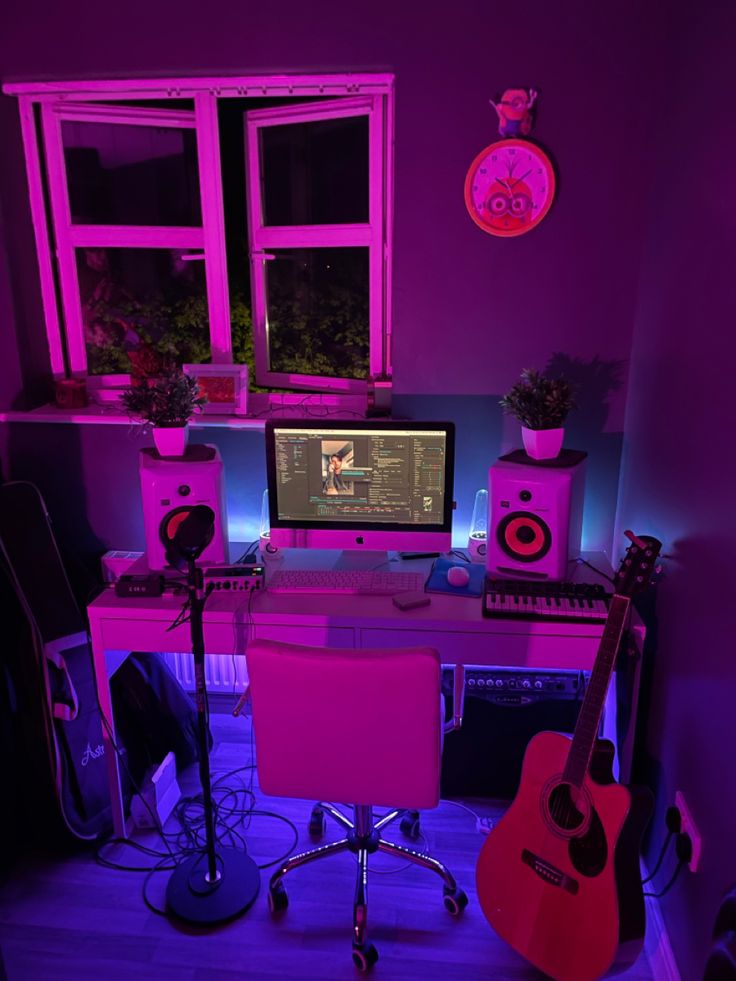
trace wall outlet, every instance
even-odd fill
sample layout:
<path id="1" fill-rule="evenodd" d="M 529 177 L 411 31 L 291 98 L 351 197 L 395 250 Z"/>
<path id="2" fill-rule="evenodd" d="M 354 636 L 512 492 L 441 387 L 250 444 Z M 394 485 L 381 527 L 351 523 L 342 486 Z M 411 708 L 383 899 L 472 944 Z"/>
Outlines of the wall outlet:
<path id="1" fill-rule="evenodd" d="M 689 808 L 681 791 L 677 791 L 675 795 L 675 804 L 679 811 L 681 816 L 681 831 L 687 833 L 691 839 L 692 847 L 692 856 L 688 865 L 691 872 L 697 871 L 700 859 L 702 847 L 702 843 L 700 834 L 696 826 Z"/>

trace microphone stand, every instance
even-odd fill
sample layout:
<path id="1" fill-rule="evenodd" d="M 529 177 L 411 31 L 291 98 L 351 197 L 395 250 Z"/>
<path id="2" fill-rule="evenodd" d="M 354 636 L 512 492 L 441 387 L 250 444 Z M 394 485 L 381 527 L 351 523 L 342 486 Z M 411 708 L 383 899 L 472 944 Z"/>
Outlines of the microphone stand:
<path id="1" fill-rule="evenodd" d="M 260 887 L 260 872 L 254 861 L 241 850 L 220 845 L 216 840 L 209 757 L 209 720 L 205 674 L 205 655 L 203 614 L 206 598 L 202 568 L 196 566 L 196 550 L 188 549 L 185 554 L 188 565 L 188 589 L 192 648 L 194 662 L 199 751 L 199 773 L 202 790 L 206 843 L 204 852 L 199 850 L 179 863 L 170 876 L 166 892 L 167 911 L 187 923 L 212 925 L 229 920 L 247 911 L 255 901 Z"/>

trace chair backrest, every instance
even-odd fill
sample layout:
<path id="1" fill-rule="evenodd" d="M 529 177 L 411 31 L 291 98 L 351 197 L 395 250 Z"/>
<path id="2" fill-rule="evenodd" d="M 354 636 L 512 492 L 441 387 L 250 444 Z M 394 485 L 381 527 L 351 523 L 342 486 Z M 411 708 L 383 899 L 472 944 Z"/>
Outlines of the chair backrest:
<path id="1" fill-rule="evenodd" d="M 441 676 L 439 654 L 432 648 L 386 649 L 333 649 L 305 647 L 268 641 L 253 641 L 247 648 L 247 664 L 252 696 L 258 775 L 262 791 L 270 795 L 402 808 L 425 809 L 438 805 L 442 724 L 440 708 Z"/>

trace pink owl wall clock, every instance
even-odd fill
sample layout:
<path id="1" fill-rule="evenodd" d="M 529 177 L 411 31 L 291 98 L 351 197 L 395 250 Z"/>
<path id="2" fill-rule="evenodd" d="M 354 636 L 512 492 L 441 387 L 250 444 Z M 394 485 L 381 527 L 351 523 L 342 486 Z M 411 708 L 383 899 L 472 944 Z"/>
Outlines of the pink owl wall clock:
<path id="1" fill-rule="evenodd" d="M 556 187 L 554 170 L 548 156 L 539 146 L 524 138 L 532 129 L 531 109 L 537 94 L 534 90 L 510 89 L 505 92 L 498 103 L 492 102 L 499 117 L 499 133 L 506 137 L 488 146 L 478 154 L 468 170 L 465 182 L 465 202 L 471 218 L 485 232 L 498 236 L 509 237 L 522 235 L 537 226 L 547 214 L 553 202 Z"/>

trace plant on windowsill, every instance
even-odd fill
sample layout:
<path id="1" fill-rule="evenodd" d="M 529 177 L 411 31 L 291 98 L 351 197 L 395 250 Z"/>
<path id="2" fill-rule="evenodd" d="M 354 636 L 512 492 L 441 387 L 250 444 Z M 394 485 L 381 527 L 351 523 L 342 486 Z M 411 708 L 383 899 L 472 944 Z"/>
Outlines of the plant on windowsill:
<path id="1" fill-rule="evenodd" d="M 188 436 L 188 422 L 196 412 L 201 410 L 207 399 L 200 393 L 196 378 L 184 374 L 179 366 L 169 366 L 156 375 L 133 375 L 131 386 L 124 391 L 122 398 L 123 407 L 133 419 L 151 427 L 155 445 L 161 456 L 172 457 L 183 456 Z"/>
<path id="2" fill-rule="evenodd" d="M 521 374 L 521 378 L 501 400 L 500 404 L 508 414 L 515 416 L 521 422 L 524 447 L 528 455 L 534 459 L 553 459 L 559 455 L 564 437 L 564 423 L 569 412 L 575 406 L 573 387 L 564 377 L 548 378 L 535 369 L 525 369 Z"/>

